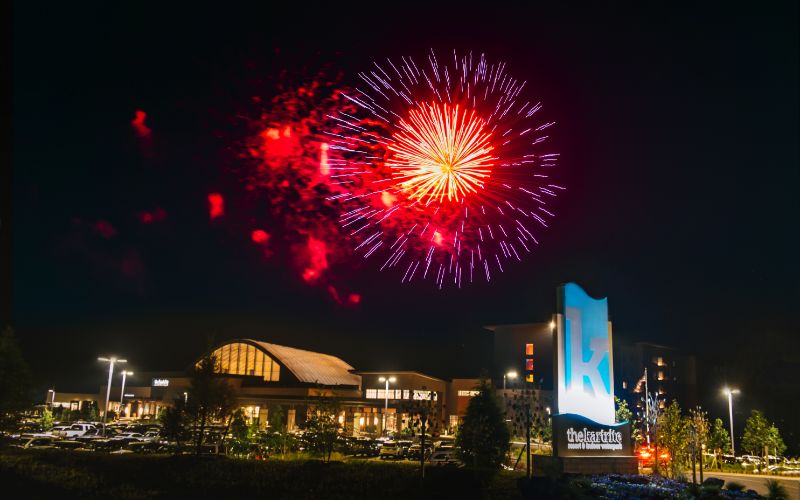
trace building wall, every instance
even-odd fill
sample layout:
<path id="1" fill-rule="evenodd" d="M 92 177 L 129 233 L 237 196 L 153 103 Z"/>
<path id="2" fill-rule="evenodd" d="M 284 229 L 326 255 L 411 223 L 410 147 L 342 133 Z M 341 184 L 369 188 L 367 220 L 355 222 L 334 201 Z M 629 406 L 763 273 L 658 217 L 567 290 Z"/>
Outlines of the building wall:
<path id="1" fill-rule="evenodd" d="M 673 348 L 649 343 L 640 342 L 632 344 L 618 343 L 614 348 L 620 354 L 615 357 L 616 389 L 620 397 L 627 400 L 631 407 L 642 409 L 644 405 L 641 399 L 644 394 L 644 384 L 639 383 L 643 376 L 645 368 L 647 368 L 647 385 L 650 393 L 658 393 L 660 400 L 666 405 L 675 398 L 684 409 L 694 407 L 697 403 L 696 369 L 694 356 L 685 354 Z"/>
<path id="2" fill-rule="evenodd" d="M 486 327 L 492 331 L 494 348 L 492 378 L 495 382 L 496 387 L 502 387 L 503 375 L 512 369 L 519 375 L 516 380 L 506 379 L 506 388 L 521 387 L 526 375 L 532 372 L 527 371 L 526 360 L 533 359 L 533 381 L 543 389 L 552 390 L 553 386 L 553 331 L 550 322 L 535 323 L 512 325 L 501 325 Z M 526 347 L 529 343 L 533 345 L 533 356 L 526 355 Z"/>

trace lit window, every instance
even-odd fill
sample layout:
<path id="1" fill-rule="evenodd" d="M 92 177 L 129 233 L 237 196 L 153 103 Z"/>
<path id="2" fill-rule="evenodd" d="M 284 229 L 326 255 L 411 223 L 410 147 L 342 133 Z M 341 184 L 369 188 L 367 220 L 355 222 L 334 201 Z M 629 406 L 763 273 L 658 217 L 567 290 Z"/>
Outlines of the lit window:
<path id="1" fill-rule="evenodd" d="M 375 389 L 367 389 L 366 392 L 366 398 L 369 399 L 377 399 L 377 390 Z"/>
<path id="2" fill-rule="evenodd" d="M 437 400 L 437 392 L 428 391 L 414 390 L 413 393 L 413 400 L 429 400 L 431 399 L 435 401 Z"/>
<path id="3" fill-rule="evenodd" d="M 534 344 L 530 343 L 528 343 L 527 345 L 526 343 L 525 352 L 526 356 L 533 356 L 534 352 Z"/>
<path id="4" fill-rule="evenodd" d="M 532 383 L 534 380 L 533 374 L 530 374 L 526 375 L 526 382 Z"/>
<path id="5" fill-rule="evenodd" d="M 623 389 L 627 389 L 627 382 L 625 381 L 622 382 L 622 387 Z"/>
<path id="6" fill-rule="evenodd" d="M 534 369 L 534 364 L 533 359 L 529 359 L 526 359 L 526 371 L 533 371 Z"/>
<path id="7" fill-rule="evenodd" d="M 659 380 L 660 381 L 665 379 L 664 372 L 659 370 L 657 380 Z"/>
<path id="8" fill-rule="evenodd" d="M 406 400 L 410 399 L 410 390 L 403 390 L 403 396 L 402 398 Z"/>
<path id="9" fill-rule="evenodd" d="M 257 376 L 262 378 L 266 381 L 279 381 L 280 366 L 259 349 L 252 345 L 241 343 L 231 343 L 223 346 L 214 351 L 213 355 L 217 360 L 217 372 L 225 374 Z"/>
<path id="10" fill-rule="evenodd" d="M 455 429 L 458 425 L 459 418 L 458 415 L 450 415 L 449 418 L 449 426 L 451 429 Z"/>

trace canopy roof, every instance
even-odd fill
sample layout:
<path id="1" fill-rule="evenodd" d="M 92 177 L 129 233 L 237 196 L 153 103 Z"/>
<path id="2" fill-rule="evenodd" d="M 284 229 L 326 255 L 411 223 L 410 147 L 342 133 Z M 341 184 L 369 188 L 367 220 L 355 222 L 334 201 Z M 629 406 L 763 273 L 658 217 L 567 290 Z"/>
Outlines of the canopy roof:
<path id="1" fill-rule="evenodd" d="M 361 376 L 350 372 L 355 369 L 343 360 L 334 356 L 285 346 L 249 339 L 230 341 L 234 342 L 248 342 L 262 349 L 288 369 L 301 382 L 325 385 L 340 385 L 361 386 Z"/>

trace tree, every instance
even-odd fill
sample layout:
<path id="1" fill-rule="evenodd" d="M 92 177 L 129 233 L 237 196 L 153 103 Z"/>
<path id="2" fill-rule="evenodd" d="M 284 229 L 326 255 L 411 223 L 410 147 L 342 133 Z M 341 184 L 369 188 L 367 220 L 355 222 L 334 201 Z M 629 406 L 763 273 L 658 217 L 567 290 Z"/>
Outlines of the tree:
<path id="1" fill-rule="evenodd" d="M 640 443 L 643 439 L 639 424 L 635 418 L 633 412 L 629 407 L 627 401 L 619 398 L 615 396 L 614 398 L 616 407 L 615 414 L 615 423 L 630 422 L 632 437 L 636 443 Z"/>
<path id="2" fill-rule="evenodd" d="M 249 445 L 250 430 L 243 410 L 240 408 L 233 412 L 229 420 L 229 429 L 233 439 L 231 444 L 231 448 L 229 451 L 235 454 L 240 454 L 247 453 Z"/>
<path id="3" fill-rule="evenodd" d="M 689 439 L 688 430 L 689 426 L 687 420 L 682 417 L 680 405 L 674 399 L 671 404 L 662 411 L 657 423 L 657 440 L 660 446 L 667 449 L 670 456 L 670 469 L 672 477 L 676 477 L 680 472 L 684 464 L 685 453 Z"/>
<path id="4" fill-rule="evenodd" d="M 695 463 L 698 457 L 700 465 L 700 482 L 703 483 L 703 450 L 706 448 L 709 435 L 709 423 L 706 413 L 699 406 L 690 411 L 690 415 L 688 419 L 688 424 L 691 440 L 691 451 L 692 465 L 693 483 L 695 478 Z"/>
<path id="5" fill-rule="evenodd" d="M 459 428 L 456 437 L 456 442 L 461 459 L 475 470 L 483 470 L 491 472 L 497 472 L 504 461 L 510 445 L 510 434 L 505 422 L 504 415 L 497 401 L 494 389 L 484 377 L 477 386 L 478 394 L 471 398 L 463 422 Z"/>
<path id="6" fill-rule="evenodd" d="M 714 466 L 721 467 L 719 456 L 727 450 L 730 450 L 730 436 L 721 418 L 716 418 L 710 430 L 708 440 L 708 447 L 714 455 Z"/>
<path id="7" fill-rule="evenodd" d="M 654 455 L 653 474 L 660 475 L 659 458 L 658 424 L 661 416 L 661 403 L 659 400 L 657 392 L 647 392 L 644 397 L 645 405 L 644 423 L 645 423 L 646 438 L 649 446 L 652 440 L 655 447 Z"/>
<path id="8" fill-rule="evenodd" d="M 758 410 L 752 410 L 750 415 L 746 421 L 742 442 L 742 447 L 751 454 L 766 456 L 767 450 L 772 443 L 771 426 L 762 412 Z M 759 464 L 759 471 L 761 467 Z"/>
<path id="9" fill-rule="evenodd" d="M 768 447 L 775 451 L 775 456 L 781 456 L 786 451 L 787 447 L 780 435 L 779 430 L 774 424 L 770 426 L 769 433 L 769 442 Z"/>
<path id="10" fill-rule="evenodd" d="M 312 451 L 325 457 L 326 462 L 329 462 L 340 430 L 339 416 L 342 410 L 341 400 L 334 392 L 323 388 L 319 388 L 316 395 L 309 401 L 308 410 L 308 417 L 306 423 L 306 434 Z"/>
<path id="11" fill-rule="evenodd" d="M 190 386 L 188 392 L 186 407 L 187 412 L 191 419 L 196 433 L 195 440 L 196 453 L 200 454 L 207 425 L 216 421 L 223 421 L 231 414 L 235 404 L 234 395 L 229 385 L 222 379 L 218 377 L 218 363 L 216 357 L 209 352 L 192 370 L 190 376 Z"/>
<path id="12" fill-rule="evenodd" d="M 633 414 L 628 405 L 626 401 L 614 396 L 615 403 L 616 407 L 615 414 L 615 423 L 628 422 L 633 422 Z"/>
<path id="13" fill-rule="evenodd" d="M 420 474 L 423 479 L 425 475 L 426 444 L 428 433 L 437 433 L 441 425 L 439 408 L 437 402 L 438 397 L 435 391 L 427 391 L 424 385 L 419 393 L 423 394 L 427 393 L 428 397 L 423 399 L 417 399 L 411 400 L 403 406 L 403 411 L 409 415 L 408 427 L 414 435 L 420 435 Z"/>
<path id="14" fill-rule="evenodd" d="M 278 405 L 274 409 L 269 412 L 269 430 L 271 431 L 270 438 L 268 445 L 271 449 L 280 449 L 283 456 L 286 452 L 286 444 L 288 432 L 286 423 L 284 421 L 284 413 L 282 407 Z"/>
<path id="15" fill-rule="evenodd" d="M 231 417 L 230 432 L 233 438 L 242 441 L 246 441 L 249 433 L 249 429 L 245 415 L 243 410 L 240 408 L 233 412 Z"/>
<path id="16" fill-rule="evenodd" d="M 39 426 L 43 432 L 49 431 L 53 426 L 54 420 L 53 413 L 47 407 L 43 411 L 41 416 L 39 420 Z"/>
<path id="17" fill-rule="evenodd" d="M 515 437 L 525 438 L 526 446 L 521 450 L 514 465 L 515 469 L 524 451 L 526 454 L 526 466 L 527 476 L 531 475 L 531 438 L 537 438 L 540 447 L 547 442 L 552 442 L 552 422 L 540 399 L 540 392 L 535 386 L 513 391 L 513 396 L 506 401 L 506 410 L 508 419 L 511 424 L 511 429 Z"/>
<path id="18" fill-rule="evenodd" d="M 185 402 L 183 398 L 177 398 L 173 406 L 165 407 L 159 414 L 158 418 L 161 425 L 161 433 L 164 438 L 169 441 L 173 441 L 177 444 L 176 452 L 180 451 L 183 442 L 189 439 L 189 435 L 187 417 L 185 410 Z"/>
<path id="19" fill-rule="evenodd" d="M 30 370 L 23 356 L 11 327 L 6 327 L 0 335 L 0 427 L 8 428 L 16 424 L 18 412 L 25 409 L 30 405 L 29 392 L 31 384 L 31 375 Z"/>

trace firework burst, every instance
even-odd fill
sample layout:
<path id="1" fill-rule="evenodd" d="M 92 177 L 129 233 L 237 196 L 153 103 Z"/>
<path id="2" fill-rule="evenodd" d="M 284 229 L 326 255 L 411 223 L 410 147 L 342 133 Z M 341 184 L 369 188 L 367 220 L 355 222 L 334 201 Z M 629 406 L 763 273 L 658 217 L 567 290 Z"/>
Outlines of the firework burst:
<path id="1" fill-rule="evenodd" d="M 525 83 L 507 74 L 505 63 L 489 63 L 485 57 L 459 56 L 453 52 L 451 61 L 439 62 L 432 50 L 424 65 L 409 57 L 374 64 L 374 69 L 358 75 L 365 86 L 341 93 L 354 109 L 327 115 L 337 129 L 323 132 L 328 136 L 331 177 L 346 191 L 330 196 L 344 207 L 339 223 L 356 241 L 355 248 L 364 258 L 377 260 L 381 270 L 397 269 L 403 283 L 418 279 L 432 279 L 440 289 L 447 283 L 460 287 L 480 276 L 489 282 L 494 272 L 503 271 L 508 261 L 518 261 L 538 244 L 537 234 L 547 227 L 553 215 L 552 201 L 563 188 L 552 179 L 559 154 L 546 145 L 551 122 L 540 117 L 541 104 L 524 96 Z"/>

